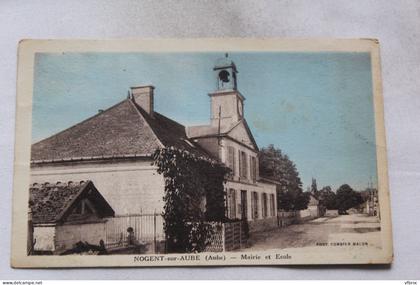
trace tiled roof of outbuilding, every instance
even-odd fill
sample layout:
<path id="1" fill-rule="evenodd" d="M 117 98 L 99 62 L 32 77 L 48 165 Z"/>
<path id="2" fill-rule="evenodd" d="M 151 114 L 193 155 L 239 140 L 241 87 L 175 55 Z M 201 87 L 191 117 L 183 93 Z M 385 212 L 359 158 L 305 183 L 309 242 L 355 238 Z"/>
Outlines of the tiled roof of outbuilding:
<path id="1" fill-rule="evenodd" d="M 73 209 L 73 205 L 82 197 L 88 197 L 96 202 L 96 206 L 101 216 L 113 216 L 114 212 L 110 206 L 96 189 L 91 181 L 85 181 L 87 182 L 73 183 L 61 183 L 51 184 L 47 183 L 41 184 L 35 184 L 30 187 L 30 205 L 32 213 L 32 220 L 34 224 L 45 223 L 55 223 L 60 221 Z M 83 193 L 87 191 L 90 193 Z"/>
<path id="2" fill-rule="evenodd" d="M 50 137 L 36 143 L 32 145 L 31 152 L 31 161 L 36 162 L 69 160 L 116 157 L 147 156 L 152 155 L 157 148 L 173 146 L 200 155 L 209 157 L 209 154 L 200 147 L 192 142 L 186 137 L 185 127 L 154 111 L 153 117 L 148 114 L 139 106 L 130 99 L 126 99 L 121 102 L 102 112 Z"/>

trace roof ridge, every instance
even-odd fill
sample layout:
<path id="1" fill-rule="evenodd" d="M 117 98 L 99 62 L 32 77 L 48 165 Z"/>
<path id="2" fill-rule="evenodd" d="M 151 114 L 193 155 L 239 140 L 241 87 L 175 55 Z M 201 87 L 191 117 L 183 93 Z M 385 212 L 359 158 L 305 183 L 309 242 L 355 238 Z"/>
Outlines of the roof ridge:
<path id="1" fill-rule="evenodd" d="M 195 148 L 199 149 L 200 151 L 205 153 L 208 156 L 212 158 L 212 155 L 206 150 L 198 144 L 193 141 L 187 136 L 186 131 L 186 127 L 178 122 L 163 115 L 158 112 L 153 112 L 162 118 L 166 120 L 168 120 L 172 123 L 176 124 L 177 126 L 182 127 L 184 132 L 185 136 L 184 140 L 186 140 L 193 144 Z M 148 125 L 152 130 L 154 135 L 159 138 L 158 134 L 153 130 L 153 128 L 148 121 L 149 120 L 153 120 L 153 118 L 148 115 L 146 111 L 143 108 L 133 101 L 131 101 L 131 102 L 140 114 L 145 120 Z M 159 141 L 162 145 L 162 147 L 166 147 L 164 143 L 163 145 L 162 139 L 159 139 Z"/>
<path id="2" fill-rule="evenodd" d="M 243 118 L 239 121 L 242 122 L 243 122 L 244 125 L 249 137 L 250 137 L 251 141 L 255 147 L 258 152 L 259 148 L 257 142 L 256 142 L 254 137 L 245 118 Z M 233 131 L 233 128 L 229 131 L 229 133 L 232 129 Z M 235 127 L 236 127 L 235 125 L 234 129 Z"/>
<path id="3" fill-rule="evenodd" d="M 60 134 L 64 132 L 74 128 L 88 121 L 93 119 L 102 114 L 109 111 L 110 110 L 117 107 L 122 104 L 129 99 L 125 99 L 121 101 L 104 110 L 101 112 L 96 113 L 96 114 L 81 121 L 71 126 L 60 131 L 49 136 L 34 143 L 31 144 L 34 145 L 35 145 Z"/>
<path id="4" fill-rule="evenodd" d="M 145 123 L 148 127 L 154 136 L 157 140 L 159 144 L 163 149 L 164 145 L 162 141 L 155 132 L 154 130 L 146 118 L 146 117 L 140 110 L 144 111 L 146 113 L 141 107 L 130 99 L 125 99 L 128 100 L 130 102 L 130 106 L 132 106 L 135 110 L 138 115 L 143 119 Z"/>
<path id="5" fill-rule="evenodd" d="M 158 112 L 154 112 L 157 114 L 165 119 L 166 119 L 179 126 L 184 128 L 185 130 L 186 126 L 176 121 L 175 120 L 168 117 Z"/>

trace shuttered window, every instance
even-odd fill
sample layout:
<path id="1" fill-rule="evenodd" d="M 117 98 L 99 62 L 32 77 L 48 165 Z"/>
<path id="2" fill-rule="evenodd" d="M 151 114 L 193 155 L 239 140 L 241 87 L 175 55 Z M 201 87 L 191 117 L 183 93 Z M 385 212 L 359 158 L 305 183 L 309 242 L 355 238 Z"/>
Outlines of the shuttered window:
<path id="1" fill-rule="evenodd" d="M 229 189 L 228 202 L 229 211 L 228 216 L 229 218 L 234 219 L 236 218 L 236 193 L 235 189 Z"/>
<path id="2" fill-rule="evenodd" d="M 256 192 L 252 192 L 251 198 L 252 218 L 254 219 L 258 219 L 258 214 L 259 216 L 258 209 L 258 193 Z"/>
<path id="3" fill-rule="evenodd" d="M 267 217 L 267 195 L 268 194 L 264 193 L 262 195 L 262 216 L 263 218 Z"/>
<path id="4" fill-rule="evenodd" d="M 248 177 L 248 167 L 247 154 L 245 152 L 241 151 L 239 152 L 240 154 L 239 158 L 240 164 L 240 177 L 244 179 L 247 179 Z"/>
<path id="5" fill-rule="evenodd" d="M 242 151 L 238 150 L 238 154 L 239 166 L 239 178 L 242 178 L 242 163 L 243 165 L 242 156 Z"/>
<path id="6" fill-rule="evenodd" d="M 271 216 L 275 216 L 275 203 L 274 198 L 275 200 L 275 196 L 274 194 L 270 194 L 270 212 Z"/>
<path id="7" fill-rule="evenodd" d="M 236 175 L 235 158 L 235 148 L 231 146 L 228 146 L 227 165 L 232 171 L 232 176 L 234 176 Z"/>
<path id="8" fill-rule="evenodd" d="M 251 157 L 250 159 L 251 175 L 251 179 L 254 184 L 256 182 L 257 174 L 256 163 L 256 159 L 255 157 Z"/>

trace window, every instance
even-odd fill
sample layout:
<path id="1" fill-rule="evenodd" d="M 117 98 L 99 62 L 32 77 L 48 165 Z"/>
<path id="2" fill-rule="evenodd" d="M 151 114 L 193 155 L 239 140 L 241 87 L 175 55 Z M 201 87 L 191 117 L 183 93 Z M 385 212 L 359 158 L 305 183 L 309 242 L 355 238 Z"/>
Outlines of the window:
<path id="1" fill-rule="evenodd" d="M 251 174 L 251 179 L 253 183 L 255 183 L 257 178 L 256 158 L 254 157 L 250 157 Z"/>
<path id="2" fill-rule="evenodd" d="M 248 216 L 248 212 L 247 197 L 247 191 L 245 190 L 241 190 L 241 194 L 240 198 L 241 204 L 240 211 L 242 221 L 243 220 L 247 220 Z"/>
<path id="3" fill-rule="evenodd" d="M 235 162 L 235 148 L 231 146 L 228 146 L 228 148 L 227 163 L 226 163 L 227 165 L 232 171 L 231 175 L 234 176 L 236 175 Z"/>
<path id="4" fill-rule="evenodd" d="M 256 192 L 252 192 L 251 199 L 252 217 L 253 219 L 257 219 L 258 217 L 258 193 Z"/>
<path id="5" fill-rule="evenodd" d="M 264 218 L 268 216 L 267 209 L 267 195 L 268 194 L 264 193 L 262 195 L 262 217 Z"/>
<path id="6" fill-rule="evenodd" d="M 274 194 L 270 194 L 270 210 L 271 216 L 275 216 L 276 215 L 275 208 L 275 196 Z"/>
<path id="7" fill-rule="evenodd" d="M 228 217 L 232 219 L 235 219 L 236 217 L 236 193 L 235 189 L 229 189 L 228 198 Z"/>
<path id="8" fill-rule="evenodd" d="M 247 179 L 248 175 L 247 171 L 248 171 L 247 155 L 245 152 L 241 151 L 239 151 L 239 164 L 240 178 Z"/>

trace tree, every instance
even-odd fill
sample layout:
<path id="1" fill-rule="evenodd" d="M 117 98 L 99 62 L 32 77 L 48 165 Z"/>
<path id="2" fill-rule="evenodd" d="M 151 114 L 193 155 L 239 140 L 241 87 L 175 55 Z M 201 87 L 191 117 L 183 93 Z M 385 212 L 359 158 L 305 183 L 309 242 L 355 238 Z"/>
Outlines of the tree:
<path id="1" fill-rule="evenodd" d="M 348 184 L 343 184 L 345 185 L 341 185 L 337 191 L 336 197 L 337 207 L 340 212 L 345 212 L 349 209 L 357 206 L 364 202 L 363 201 L 362 195 L 358 192 L 354 191 Z"/>
<path id="2" fill-rule="evenodd" d="M 311 191 L 315 196 L 317 199 L 318 197 L 318 192 L 317 183 L 315 178 L 312 178 Z"/>
<path id="3" fill-rule="evenodd" d="M 269 146 L 261 149 L 260 152 L 259 161 L 260 175 L 278 182 L 277 189 L 277 200 L 278 208 L 288 211 L 306 209 L 310 198 L 308 193 L 303 192 L 302 187 L 302 183 L 295 165 L 289 158 L 288 156 L 282 153 L 280 149 L 275 148 L 271 143 Z"/>
<path id="4" fill-rule="evenodd" d="M 319 197 L 325 207 L 330 210 L 335 209 L 337 209 L 336 195 L 334 191 L 332 190 L 330 186 L 324 186 L 319 192 Z"/>

